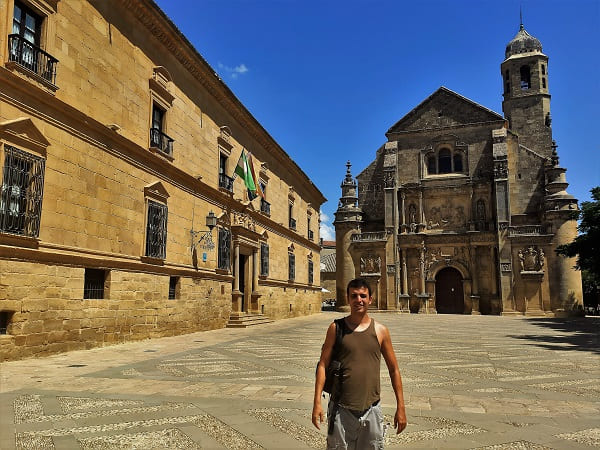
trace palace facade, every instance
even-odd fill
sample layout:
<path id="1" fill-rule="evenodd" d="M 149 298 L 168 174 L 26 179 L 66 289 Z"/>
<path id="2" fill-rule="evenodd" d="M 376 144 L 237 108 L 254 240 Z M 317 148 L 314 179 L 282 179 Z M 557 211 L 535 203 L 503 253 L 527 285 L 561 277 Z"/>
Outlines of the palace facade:
<path id="1" fill-rule="evenodd" d="M 575 259 L 555 255 L 557 245 L 571 242 L 577 234 L 577 224 L 571 214 L 577 210 L 577 200 L 567 193 L 566 169 L 560 167 L 556 144 L 552 138 L 548 60 L 539 41 L 521 26 L 517 34 L 508 44 L 500 70 L 504 88 L 502 116 L 444 87 L 438 89 L 387 131 L 387 141 L 377 152 L 374 161 L 354 179 L 348 163 L 338 210 L 335 215 L 337 280 L 337 308 L 346 309 L 345 286 L 352 277 L 361 276 L 370 280 L 375 290 L 375 308 L 415 313 L 510 314 L 545 316 L 563 316 L 580 313 L 582 306 L 581 274 L 574 269 Z"/>
<path id="2" fill-rule="evenodd" d="M 150 0 L 101 1 L 97 0 L 7 0 L 0 5 L 0 361 L 140 339 L 239 325 L 248 316 L 278 319 L 320 312 L 321 307 L 319 224 L 319 208 L 325 200 L 320 191 L 250 113 L 164 13 Z M 243 151 L 254 165 L 254 181 L 261 186 L 265 197 L 255 197 L 233 173 Z"/>

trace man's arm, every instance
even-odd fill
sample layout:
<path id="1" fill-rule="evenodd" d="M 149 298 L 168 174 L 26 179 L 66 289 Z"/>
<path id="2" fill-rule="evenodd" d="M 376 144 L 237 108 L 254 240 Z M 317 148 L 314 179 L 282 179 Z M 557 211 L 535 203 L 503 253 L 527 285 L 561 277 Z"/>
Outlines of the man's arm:
<path id="1" fill-rule="evenodd" d="M 326 337 L 323 346 L 319 362 L 317 366 L 312 416 L 312 422 L 318 430 L 320 427 L 320 423 L 324 423 L 324 414 L 321 403 L 321 399 L 325 380 L 325 372 L 330 362 L 336 338 L 336 324 L 332 323 L 327 330 Z"/>
<path id="2" fill-rule="evenodd" d="M 389 371 L 392 386 L 396 397 L 397 409 L 394 418 L 394 427 L 397 428 L 397 435 L 406 428 L 407 424 L 405 409 L 401 376 L 388 329 L 383 325 L 376 322 L 376 329 L 377 333 L 381 338 L 381 351 Z"/>

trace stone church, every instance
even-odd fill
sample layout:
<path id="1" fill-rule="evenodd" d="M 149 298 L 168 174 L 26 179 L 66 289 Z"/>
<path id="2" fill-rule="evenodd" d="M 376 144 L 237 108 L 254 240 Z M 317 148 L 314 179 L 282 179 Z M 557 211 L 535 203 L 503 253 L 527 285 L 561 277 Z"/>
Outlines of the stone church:
<path id="1" fill-rule="evenodd" d="M 351 278 L 359 276 L 369 279 L 374 290 L 374 308 L 414 313 L 425 313 L 526 315 L 560 317 L 578 313 L 582 307 L 581 274 L 573 268 L 576 260 L 555 255 L 557 245 L 570 242 L 577 234 L 577 224 L 571 214 L 578 208 L 576 199 L 567 192 L 566 169 L 560 166 L 556 143 L 552 138 L 548 60 L 538 39 L 529 34 L 521 24 L 518 34 L 506 45 L 505 57 L 500 67 L 503 84 L 503 116 L 442 86 L 391 127 L 386 134 L 387 142 L 377 150 L 374 161 L 353 179 L 348 161 L 346 176 L 341 185 L 342 195 L 335 216 L 337 256 L 336 298 L 338 310 L 348 309 L 344 288 Z"/>

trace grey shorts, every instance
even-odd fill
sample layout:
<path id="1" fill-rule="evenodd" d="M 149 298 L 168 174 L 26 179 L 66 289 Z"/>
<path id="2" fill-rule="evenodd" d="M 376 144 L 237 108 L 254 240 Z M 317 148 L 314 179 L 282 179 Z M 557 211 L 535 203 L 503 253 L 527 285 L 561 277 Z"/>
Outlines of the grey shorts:
<path id="1" fill-rule="evenodd" d="M 330 402 L 328 408 L 328 421 L 333 420 L 333 432 L 327 436 L 327 449 L 332 450 L 336 449 L 343 450 L 363 450 L 368 449 L 379 450 L 384 448 L 384 431 L 383 414 L 379 403 L 369 408 L 358 417 L 352 412 L 342 407 L 338 407 L 334 417 L 333 415 L 334 403 Z"/>

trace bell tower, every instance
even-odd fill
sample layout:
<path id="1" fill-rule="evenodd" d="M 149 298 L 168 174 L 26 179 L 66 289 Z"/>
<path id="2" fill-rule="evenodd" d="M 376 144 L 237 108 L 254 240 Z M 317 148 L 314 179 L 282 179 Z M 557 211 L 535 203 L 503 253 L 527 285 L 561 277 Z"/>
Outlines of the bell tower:
<path id="1" fill-rule="evenodd" d="M 501 71 L 503 82 L 503 101 L 502 105 L 504 114 L 509 123 L 509 129 L 518 135 L 520 144 L 548 158 L 552 156 L 552 138 L 548 73 L 548 58 L 542 51 L 542 46 L 539 40 L 528 33 L 525 29 L 521 20 L 520 28 L 517 34 L 506 46 L 505 59 L 501 65 Z"/>

